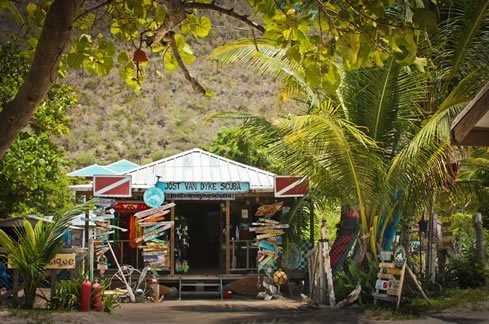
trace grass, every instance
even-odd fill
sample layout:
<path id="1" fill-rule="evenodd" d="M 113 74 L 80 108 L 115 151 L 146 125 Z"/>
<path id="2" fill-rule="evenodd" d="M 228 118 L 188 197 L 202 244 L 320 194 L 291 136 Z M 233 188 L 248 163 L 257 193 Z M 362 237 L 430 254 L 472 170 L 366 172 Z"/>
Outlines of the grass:
<path id="1" fill-rule="evenodd" d="M 447 289 L 442 296 L 434 298 L 430 298 L 431 304 L 428 304 L 423 298 L 415 298 L 408 301 L 402 299 L 399 310 L 395 311 L 395 305 L 385 304 L 371 305 L 367 307 L 366 312 L 371 313 L 369 317 L 382 320 L 400 320 L 417 318 L 426 316 L 434 313 L 438 313 L 451 308 L 458 307 L 463 307 L 465 312 L 470 311 L 474 312 L 487 310 L 487 306 L 486 302 L 489 302 L 489 287 L 481 287 L 483 288 L 461 290 L 463 289 Z"/>

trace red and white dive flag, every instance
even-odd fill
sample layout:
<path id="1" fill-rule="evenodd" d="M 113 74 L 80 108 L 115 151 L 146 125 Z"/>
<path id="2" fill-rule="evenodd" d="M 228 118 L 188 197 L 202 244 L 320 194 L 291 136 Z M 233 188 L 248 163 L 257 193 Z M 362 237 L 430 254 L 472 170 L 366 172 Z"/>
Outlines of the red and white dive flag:
<path id="1" fill-rule="evenodd" d="M 101 197 L 132 197 L 131 186 L 131 176 L 111 175 L 93 175 L 93 188 L 94 196 Z"/>
<path id="2" fill-rule="evenodd" d="M 306 178 L 307 177 L 275 176 L 275 197 L 301 197 L 305 195 L 308 191 L 309 187 L 308 186 L 308 182 Z"/>

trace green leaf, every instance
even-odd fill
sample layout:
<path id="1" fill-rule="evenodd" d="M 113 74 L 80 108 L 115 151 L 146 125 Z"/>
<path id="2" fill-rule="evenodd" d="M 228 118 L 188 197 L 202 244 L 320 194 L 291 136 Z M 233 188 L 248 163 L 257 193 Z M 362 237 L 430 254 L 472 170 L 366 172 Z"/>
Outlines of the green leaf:
<path id="1" fill-rule="evenodd" d="M 175 59 L 173 54 L 169 52 L 166 52 L 163 58 L 163 61 L 165 66 L 165 70 L 169 72 L 174 72 L 178 70 L 178 64 Z"/>
<path id="2" fill-rule="evenodd" d="M 122 52 L 118 55 L 117 61 L 121 64 L 125 64 L 129 59 L 129 58 L 126 52 Z"/>
<path id="3" fill-rule="evenodd" d="M 416 44 L 414 40 L 414 32 L 410 29 L 406 29 L 401 33 L 395 34 L 393 38 L 391 46 L 394 52 L 394 56 L 399 63 L 405 65 L 413 63 L 416 58 L 416 52 L 417 48 Z"/>
<path id="4" fill-rule="evenodd" d="M 437 19 L 435 13 L 427 8 L 417 8 L 413 16 L 413 20 L 415 24 L 421 28 L 423 30 L 428 31 L 435 30 L 437 27 Z"/>
<path id="5" fill-rule="evenodd" d="M 155 21 L 160 24 L 164 22 L 167 12 L 165 8 L 163 7 L 158 7 L 155 13 Z"/>
<path id="6" fill-rule="evenodd" d="M 198 21 L 195 27 L 195 35 L 202 38 L 207 36 L 209 33 L 211 29 L 211 22 L 209 18 L 205 16 L 202 16 Z"/>
<path id="7" fill-rule="evenodd" d="M 75 69 L 80 69 L 81 67 L 81 65 L 85 56 L 83 53 L 77 52 L 72 52 L 67 55 L 67 62 L 69 66 Z"/>

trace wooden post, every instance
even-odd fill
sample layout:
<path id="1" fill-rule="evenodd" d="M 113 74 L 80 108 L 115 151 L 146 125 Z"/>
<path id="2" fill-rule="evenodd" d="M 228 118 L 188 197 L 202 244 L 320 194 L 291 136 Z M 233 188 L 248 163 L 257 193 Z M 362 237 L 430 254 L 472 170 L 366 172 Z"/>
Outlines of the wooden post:
<path id="1" fill-rule="evenodd" d="M 329 301 L 330 307 L 335 307 L 336 303 L 334 291 L 332 271 L 331 267 L 329 251 L 329 244 L 327 236 L 326 220 L 322 218 L 321 223 L 321 233 L 320 246 L 322 246 L 322 256 L 324 260 L 324 272 L 326 273 L 328 290 Z"/>
<path id="2" fill-rule="evenodd" d="M 225 229 L 226 235 L 226 248 L 225 252 L 226 260 L 226 274 L 230 274 L 230 247 L 230 201 L 226 199 L 226 225 Z"/>
<path id="3" fill-rule="evenodd" d="M 402 267 L 402 271 L 401 275 L 399 288 L 397 294 L 396 310 L 399 308 L 400 304 L 403 287 L 405 274 L 406 269 L 406 265 L 407 261 L 405 261 Z"/>
<path id="4" fill-rule="evenodd" d="M 13 292 L 14 290 L 13 299 L 14 305 L 17 306 L 18 304 L 18 300 L 19 282 L 19 270 L 14 268 L 13 271 Z"/>
<path id="5" fill-rule="evenodd" d="M 315 219 L 314 214 L 314 205 L 312 200 L 310 200 L 309 203 L 309 238 L 311 246 L 312 248 L 314 245 L 314 223 Z"/>
<path id="6" fill-rule="evenodd" d="M 317 255 L 319 259 L 319 281 L 319 291 L 318 289 L 319 294 L 318 303 L 320 304 L 324 304 L 324 292 L 323 290 L 326 285 L 325 282 L 324 260 L 323 255 L 323 251 L 324 247 L 322 243 L 320 241 L 318 244 L 318 253 Z"/>
<path id="7" fill-rule="evenodd" d="M 421 293 L 424 299 L 430 304 L 431 304 L 431 302 L 423 290 L 417 279 L 415 274 L 413 272 L 409 267 L 408 265 L 405 265 L 406 269 L 413 280 L 416 286 Z"/>
<path id="8" fill-rule="evenodd" d="M 175 257 L 174 253 L 175 247 L 175 207 L 171 207 L 171 211 L 170 216 L 171 214 L 171 220 L 173 223 L 173 225 L 170 230 L 170 248 L 169 246 L 170 252 L 170 275 L 174 275 L 175 271 L 174 267 L 175 263 Z M 174 203 L 173 199 L 171 202 Z"/>
<path id="9" fill-rule="evenodd" d="M 89 278 L 90 282 L 94 283 L 94 252 L 94 239 L 91 237 L 89 237 L 88 244 L 89 244 L 88 248 L 89 258 Z"/>
<path id="10" fill-rule="evenodd" d="M 476 235 L 476 255 L 478 262 L 482 263 L 484 258 L 483 243 L 483 224 L 482 217 L 481 213 L 476 213 L 473 218 L 474 220 L 474 224 Z"/>

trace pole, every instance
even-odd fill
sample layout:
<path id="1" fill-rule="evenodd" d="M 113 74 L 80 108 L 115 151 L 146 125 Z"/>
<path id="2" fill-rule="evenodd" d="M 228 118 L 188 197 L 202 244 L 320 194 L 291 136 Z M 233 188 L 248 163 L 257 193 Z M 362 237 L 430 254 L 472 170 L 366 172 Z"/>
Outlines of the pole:
<path id="1" fill-rule="evenodd" d="M 226 274 L 230 274 L 230 224 L 230 201 L 226 199 L 226 249 L 225 253 L 226 261 Z"/>
<path id="2" fill-rule="evenodd" d="M 309 229 L 310 233 L 309 238 L 311 246 L 312 248 L 314 245 L 314 223 L 315 219 L 314 214 L 314 205 L 312 200 L 310 200 L 309 203 Z"/>
<path id="3" fill-rule="evenodd" d="M 484 258 L 483 245 L 483 224 L 482 217 L 481 213 L 476 213 L 473 217 L 474 221 L 474 225 L 476 234 L 476 254 L 478 262 L 482 263 Z"/>
<path id="4" fill-rule="evenodd" d="M 332 271 L 331 267 L 329 251 L 329 244 L 327 236 L 326 220 L 322 218 L 321 223 L 321 234 L 320 245 L 322 245 L 322 250 L 324 262 L 324 272 L 326 273 L 328 290 L 329 302 L 330 307 L 334 308 L 336 305 L 336 303 L 334 291 Z"/>
<path id="5" fill-rule="evenodd" d="M 171 208 L 171 219 L 173 226 L 171 226 L 170 233 L 170 275 L 174 275 L 175 271 L 175 252 L 174 254 L 175 248 L 175 206 L 174 206 L 172 207 Z M 173 199 L 171 202 L 174 203 Z"/>
<path id="6" fill-rule="evenodd" d="M 93 285 L 94 281 L 94 239 L 91 237 L 90 236 L 88 243 L 89 241 L 89 275 L 90 281 Z"/>
<path id="7" fill-rule="evenodd" d="M 120 274 L 121 279 L 125 284 L 128 291 L 129 299 L 130 297 L 131 302 L 135 302 L 136 300 L 133 292 L 131 287 L 128 283 L 120 266 L 118 262 L 115 254 L 110 243 L 111 242 L 107 242 L 109 248 L 113 257 L 117 267 Z"/>

